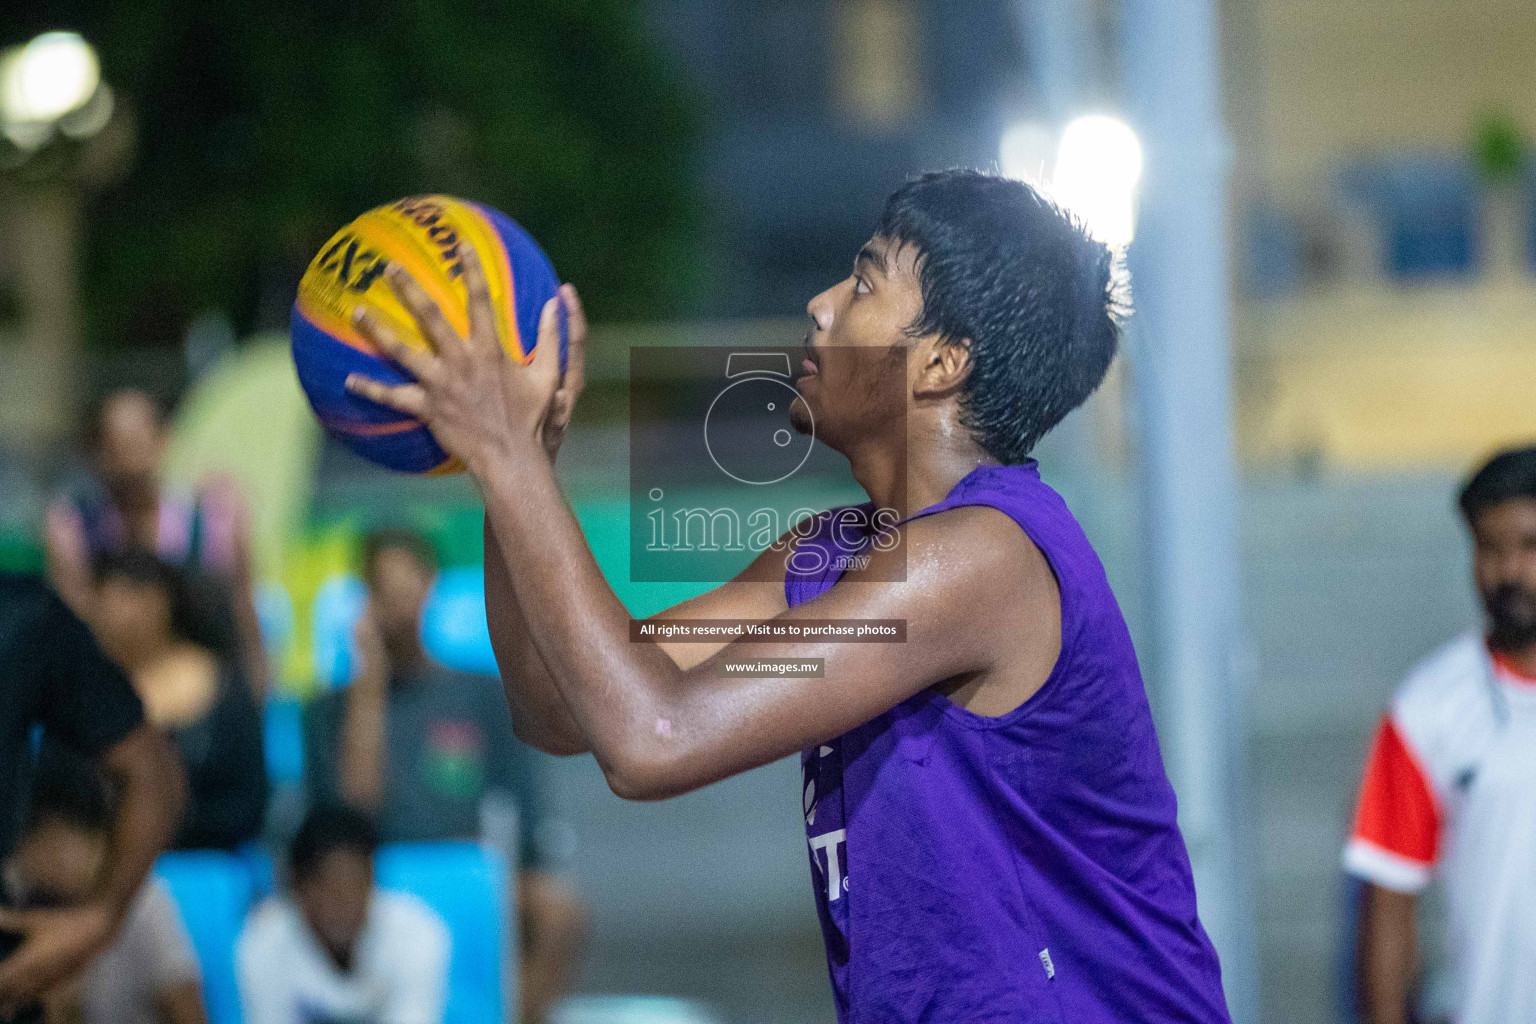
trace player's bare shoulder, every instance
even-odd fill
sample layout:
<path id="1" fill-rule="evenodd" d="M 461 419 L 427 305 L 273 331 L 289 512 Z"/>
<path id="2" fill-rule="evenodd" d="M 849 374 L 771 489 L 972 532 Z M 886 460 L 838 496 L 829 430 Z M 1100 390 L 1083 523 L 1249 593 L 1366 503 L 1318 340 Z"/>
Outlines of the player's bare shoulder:
<path id="1" fill-rule="evenodd" d="M 1013 710 L 1037 691 L 1051 673 L 1061 651 L 1061 604 L 1058 583 L 1046 556 L 1011 517 L 993 507 L 977 505 L 952 508 L 902 524 L 902 544 L 878 555 L 858 575 L 876 580 L 893 569 L 880 561 L 904 558 L 908 638 L 964 646 L 976 652 L 985 668 L 959 675 L 938 688 L 964 707 L 983 715 L 994 716 Z"/>
<path id="2" fill-rule="evenodd" d="M 1010 516 L 990 505 L 959 506 L 900 524 L 901 543 L 884 545 L 858 575 L 871 579 L 889 578 L 893 563 L 904 562 L 908 581 L 931 576 L 948 576 L 964 587 L 985 587 L 989 600 L 1005 600 L 1033 595 L 1058 599 L 1056 578 L 1044 554 Z"/>

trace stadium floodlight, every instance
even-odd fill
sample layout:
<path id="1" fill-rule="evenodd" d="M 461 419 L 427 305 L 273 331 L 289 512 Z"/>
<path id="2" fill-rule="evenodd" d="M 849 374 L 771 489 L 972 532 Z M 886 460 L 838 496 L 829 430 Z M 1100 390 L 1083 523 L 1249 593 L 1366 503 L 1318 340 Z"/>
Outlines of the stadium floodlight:
<path id="1" fill-rule="evenodd" d="M 52 137 L 54 126 L 92 103 L 101 88 L 100 64 L 94 49 L 77 33 L 57 31 L 40 34 L 25 45 L 0 53 L 0 130 L 21 149 L 35 149 Z M 106 121 L 94 112 L 83 121 L 88 126 L 101 127 Z M 71 134 L 79 134 L 77 125 L 72 125 Z M 106 109 L 110 114 L 110 99 L 106 97 Z"/>
<path id="2" fill-rule="evenodd" d="M 1086 115 L 1072 121 L 1064 128 L 1057 150 L 1050 190 L 1053 198 L 1081 218 L 1093 236 L 1113 248 L 1124 248 L 1134 237 L 1136 193 L 1143 167 L 1142 146 L 1134 131 L 1121 120 L 1107 115 Z"/>

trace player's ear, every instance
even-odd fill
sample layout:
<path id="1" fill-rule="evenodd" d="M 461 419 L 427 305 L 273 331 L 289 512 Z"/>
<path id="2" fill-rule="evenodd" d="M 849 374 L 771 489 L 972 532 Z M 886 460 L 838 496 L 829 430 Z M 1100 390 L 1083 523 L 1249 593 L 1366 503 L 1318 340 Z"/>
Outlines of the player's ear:
<path id="1" fill-rule="evenodd" d="M 913 391 L 915 397 L 940 397 L 958 390 L 970 372 L 972 343 L 969 338 L 954 339 L 935 335 L 923 340 L 914 353 L 918 363 Z"/>

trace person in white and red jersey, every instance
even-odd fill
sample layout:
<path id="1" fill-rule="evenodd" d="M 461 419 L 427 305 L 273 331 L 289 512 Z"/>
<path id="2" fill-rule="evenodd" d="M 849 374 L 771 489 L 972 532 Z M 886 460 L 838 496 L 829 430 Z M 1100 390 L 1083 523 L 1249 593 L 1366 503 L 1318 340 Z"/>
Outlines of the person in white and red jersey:
<path id="1" fill-rule="evenodd" d="M 1380 726 L 1368 760 L 1354 828 L 1344 856 L 1345 868 L 1365 883 L 1357 934 L 1358 995 L 1363 1018 L 1370 1024 L 1402 1024 L 1410 1019 L 1416 955 L 1416 897 L 1433 878 L 1443 887 L 1447 914 L 1451 1010 L 1455 1024 L 1519 1024 L 1536 1021 L 1536 447 L 1502 452 L 1475 473 L 1460 495 L 1460 507 L 1474 542 L 1473 575 L 1486 613 L 1486 628 L 1460 636 L 1420 663 L 1402 684 Z"/>

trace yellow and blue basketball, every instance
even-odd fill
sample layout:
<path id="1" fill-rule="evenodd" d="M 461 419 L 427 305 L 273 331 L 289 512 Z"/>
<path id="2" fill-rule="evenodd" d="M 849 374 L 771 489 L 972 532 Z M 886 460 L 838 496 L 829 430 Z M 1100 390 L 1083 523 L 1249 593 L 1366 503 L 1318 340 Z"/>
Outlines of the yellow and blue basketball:
<path id="1" fill-rule="evenodd" d="M 357 331 L 350 318 L 358 304 L 366 304 L 404 343 L 423 350 L 430 349 L 407 309 L 397 299 L 382 275 L 389 264 L 398 264 L 419 282 L 462 336 L 468 329 L 467 297 L 459 254 L 461 242 L 473 246 L 486 273 L 501 338 L 510 356 L 524 362 L 531 358 L 543 305 L 556 293 L 559 282 L 549 260 L 531 236 L 507 216 L 489 207 L 447 196 L 433 195 L 406 198 L 362 214 L 332 237 L 311 262 L 300 283 L 291 318 L 292 351 L 300 383 L 324 428 L 360 455 L 384 467 L 407 473 L 443 474 L 462 471 L 462 465 L 442 450 L 424 423 L 347 391 L 343 382 L 354 371 L 388 384 L 408 383 L 412 378 Z M 566 320 L 561 310 L 560 354 L 563 369 L 566 356 Z"/>

